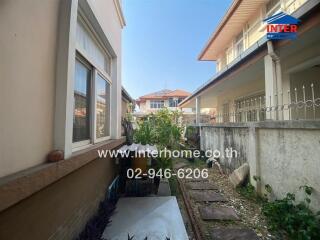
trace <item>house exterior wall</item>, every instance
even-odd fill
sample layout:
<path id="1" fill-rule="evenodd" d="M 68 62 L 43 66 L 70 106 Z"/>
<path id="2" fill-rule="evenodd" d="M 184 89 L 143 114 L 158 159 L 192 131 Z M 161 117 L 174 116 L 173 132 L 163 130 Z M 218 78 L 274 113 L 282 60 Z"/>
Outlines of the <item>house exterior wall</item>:
<path id="1" fill-rule="evenodd" d="M 254 15 L 248 17 L 248 21 L 246 23 L 239 31 L 235 36 L 238 36 L 238 34 L 242 34 L 243 41 L 242 45 L 243 45 L 242 51 L 247 50 L 263 37 L 266 35 L 266 28 L 263 24 L 264 19 L 282 11 L 291 14 L 302 6 L 302 5 L 309 0 L 278 0 L 276 5 L 268 11 L 267 6 L 268 2 L 265 4 L 261 5 L 261 7 L 256 10 Z M 237 49 L 237 41 L 235 37 L 231 42 L 225 44 L 225 48 L 220 49 L 225 49 L 219 55 L 217 60 L 216 71 L 218 72 L 224 69 L 229 64 L 239 56 Z"/>
<path id="2" fill-rule="evenodd" d="M 46 239 L 55 240 L 66 240 L 75 239 L 82 230 L 87 222 L 96 212 L 100 201 L 105 198 L 106 190 L 113 179 L 115 174 L 115 170 L 114 162 L 110 159 L 96 159 L 78 170 L 70 174 L 44 189 L 36 193 L 30 197 L 0 213 L 0 239 L 20 240 L 25 239 L 42 240 Z"/>
<path id="3" fill-rule="evenodd" d="M 56 84 L 57 56 L 58 48 L 59 22 L 62 0 L 26 1 L 21 0 L 13 1 L 6 0 L 1 2 L 0 14 L 1 48 L 1 57 L 0 61 L 1 73 L 1 92 L 0 96 L 1 112 L 6 113 L 1 115 L 1 127 L 0 146 L 1 160 L 0 177 L 4 176 L 44 163 L 47 154 L 57 146 L 54 142 Z M 111 93 L 111 116 L 113 137 L 116 138 L 121 136 L 121 28 L 119 18 L 113 0 L 87 0 L 117 56 L 114 71 L 115 69 Z M 68 127 L 62 125 L 62 130 Z"/>
<path id="4" fill-rule="evenodd" d="M 52 150 L 53 146 L 53 129 L 55 86 L 55 79 L 58 23 L 59 9 L 59 1 L 41 0 L 32 1 L 16 0 L 18 1 L 3 0 L 0 5 L 1 56 L 0 61 L 1 83 L 0 92 L 1 115 L 0 154 L 0 177 L 43 163 L 48 152 Z"/>
<path id="5" fill-rule="evenodd" d="M 107 192 L 107 188 L 117 172 L 111 159 L 97 159 L 97 149 L 115 149 L 125 142 L 121 137 L 121 32 L 122 26 L 116 6 L 117 0 L 29 0 L 5 0 L 0 2 L 0 50 L 1 54 L 0 63 L 1 84 L 0 91 L 0 107 L 1 115 L 0 122 L 0 239 L 75 239 L 85 224 L 96 211 L 99 203 Z M 98 26 L 99 36 L 103 35 L 113 51 L 111 94 L 111 129 L 113 139 L 93 143 L 78 151 L 57 147 L 55 135 L 59 135 L 65 141 L 66 131 L 71 137 L 68 145 L 72 145 L 73 87 L 73 83 L 76 48 L 76 26 L 79 10 L 84 11 L 89 20 Z M 66 159 L 53 163 L 46 163 L 47 154 L 56 148 L 64 150 Z M 64 124 L 57 124 L 57 119 L 62 119 Z M 68 124 L 63 121 L 70 116 Z M 80 9 L 80 3 L 87 8 Z M 68 90 L 61 83 L 67 83 Z M 60 108 L 67 111 L 56 111 Z"/>
<path id="6" fill-rule="evenodd" d="M 302 195 L 298 188 L 305 185 L 310 186 L 314 189 L 312 196 L 311 208 L 316 211 L 320 203 L 320 189 L 318 184 L 320 176 L 320 162 L 319 158 L 320 150 L 319 146 L 320 138 L 320 126 L 319 122 L 313 121 L 280 121 L 276 122 L 268 122 L 240 124 L 223 124 L 212 126 L 201 126 L 201 149 L 205 151 L 208 150 L 218 150 L 223 154 L 226 148 L 231 148 L 239 153 L 235 158 L 220 158 L 220 161 L 226 173 L 230 173 L 242 164 L 248 161 L 250 168 L 251 183 L 256 187 L 258 192 L 263 193 L 265 184 L 269 184 L 273 190 L 272 198 L 283 198 L 288 193 L 296 193 L 298 201 L 302 199 Z M 262 180 L 260 184 L 253 180 L 253 176 L 260 176 Z"/>
<path id="7" fill-rule="evenodd" d="M 236 110 L 234 105 L 236 100 L 240 98 L 252 96 L 254 94 L 260 93 L 262 92 L 263 93 L 265 88 L 264 85 L 264 79 L 262 75 L 261 77 L 249 82 L 249 83 L 244 84 L 240 85 L 235 88 L 226 88 L 224 92 L 223 92 L 217 96 L 217 112 L 221 114 L 223 111 L 223 105 L 227 103 L 229 106 L 229 111 L 230 115 L 229 117 L 229 121 L 234 121 L 232 113 L 233 114 L 235 111 Z M 232 81 L 232 79 L 229 80 Z"/>
<path id="8" fill-rule="evenodd" d="M 150 113 L 155 112 L 157 111 L 161 109 L 159 108 L 151 108 L 150 105 L 150 101 L 152 100 L 147 100 L 144 102 L 140 103 L 140 111 L 146 113 Z M 177 110 L 180 108 L 176 107 L 169 107 L 169 100 L 165 99 L 164 100 L 162 99 L 158 99 L 164 101 L 164 107 L 166 107 L 170 109 L 171 110 Z"/>

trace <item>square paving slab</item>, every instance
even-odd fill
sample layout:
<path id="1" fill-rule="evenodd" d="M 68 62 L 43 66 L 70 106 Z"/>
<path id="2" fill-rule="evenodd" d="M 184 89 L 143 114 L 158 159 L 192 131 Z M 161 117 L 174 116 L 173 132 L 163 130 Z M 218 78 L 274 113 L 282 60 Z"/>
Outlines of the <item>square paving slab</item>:
<path id="1" fill-rule="evenodd" d="M 239 220 L 239 218 L 236 213 L 234 209 L 230 207 L 216 207 L 206 206 L 204 207 L 199 207 L 199 209 L 200 215 L 203 220 Z"/>
<path id="2" fill-rule="evenodd" d="M 212 233 L 211 235 L 213 239 L 218 240 L 259 240 L 259 238 L 253 230 L 249 229 L 235 229 L 229 228 L 231 229 L 226 228 L 212 229 Z"/>
<path id="3" fill-rule="evenodd" d="M 212 191 L 194 190 L 189 192 L 192 199 L 198 202 L 223 202 L 228 201 L 219 193 Z"/>
<path id="4" fill-rule="evenodd" d="M 186 184 L 189 189 L 196 190 L 218 190 L 217 185 L 216 187 L 213 183 L 207 182 L 190 182 Z"/>

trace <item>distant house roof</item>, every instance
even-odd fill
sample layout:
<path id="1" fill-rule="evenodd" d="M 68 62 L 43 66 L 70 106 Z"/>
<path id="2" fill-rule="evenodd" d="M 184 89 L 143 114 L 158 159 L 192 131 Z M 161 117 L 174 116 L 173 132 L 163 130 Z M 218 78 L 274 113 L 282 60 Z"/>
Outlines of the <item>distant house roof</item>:
<path id="1" fill-rule="evenodd" d="M 264 19 L 264 22 L 267 22 L 267 24 L 297 24 L 301 21 L 300 20 L 289 15 L 285 13 L 281 12 L 268 18 Z"/>
<path id="2" fill-rule="evenodd" d="M 180 89 L 174 90 L 163 89 L 163 90 L 155 92 L 139 97 L 139 99 L 135 101 L 138 103 L 138 104 L 147 100 L 158 99 L 164 100 L 169 98 L 170 97 L 181 97 L 185 98 L 191 95 L 192 94 L 188 92 Z"/>

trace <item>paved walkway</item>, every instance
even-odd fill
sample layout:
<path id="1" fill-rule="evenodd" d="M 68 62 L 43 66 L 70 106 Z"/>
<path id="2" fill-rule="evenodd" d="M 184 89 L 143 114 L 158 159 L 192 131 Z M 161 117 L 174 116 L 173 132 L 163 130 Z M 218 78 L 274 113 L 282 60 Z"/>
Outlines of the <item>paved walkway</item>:
<path id="1" fill-rule="evenodd" d="M 198 210 L 199 216 L 203 221 L 210 221 L 227 222 L 226 227 L 212 227 L 210 231 L 210 239 L 221 240 L 259 240 L 259 238 L 255 232 L 251 229 L 242 226 L 238 224 L 232 224 L 242 220 L 241 219 L 232 206 L 223 206 L 223 204 L 229 202 L 221 193 L 222 191 L 213 183 L 205 179 L 194 179 L 192 180 L 184 180 L 183 184 L 185 184 L 187 191 L 187 195 L 189 196 L 189 200 L 192 206 L 198 206 Z M 181 163 L 177 164 L 179 165 L 175 165 L 175 169 L 186 167 Z M 230 205 L 232 204 L 224 204 L 226 205 Z"/>
<path id="2" fill-rule="evenodd" d="M 176 198 L 172 196 L 166 197 L 155 197 L 121 198 L 119 200 L 115 212 L 111 218 L 111 223 L 106 227 L 102 236 L 102 239 L 115 240 L 127 240 L 129 235 L 132 239 L 136 240 L 151 239 L 149 240 L 158 239 L 163 240 L 167 239 L 176 240 L 181 240 L 188 239 L 188 237 L 180 211 Z"/>

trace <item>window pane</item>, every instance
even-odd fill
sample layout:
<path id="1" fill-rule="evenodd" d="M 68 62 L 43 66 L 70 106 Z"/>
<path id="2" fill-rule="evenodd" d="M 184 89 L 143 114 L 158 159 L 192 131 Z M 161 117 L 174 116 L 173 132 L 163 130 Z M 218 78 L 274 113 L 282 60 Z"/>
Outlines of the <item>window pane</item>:
<path id="1" fill-rule="evenodd" d="M 150 108 L 164 108 L 164 101 L 163 100 L 159 101 L 160 100 L 151 100 L 150 103 Z"/>
<path id="2" fill-rule="evenodd" d="M 76 61 L 75 72 L 74 95 L 74 107 L 73 130 L 73 142 L 77 142 L 90 139 L 90 90 L 91 70 L 78 61 Z"/>
<path id="3" fill-rule="evenodd" d="M 177 102 L 178 100 L 173 98 L 169 98 L 169 107 L 177 107 Z"/>
<path id="4" fill-rule="evenodd" d="M 108 82 L 103 79 L 99 74 L 96 81 L 96 91 L 97 97 L 96 95 L 97 100 L 96 105 L 96 122 L 96 137 L 98 138 L 105 137 L 110 135 L 110 86 Z"/>

